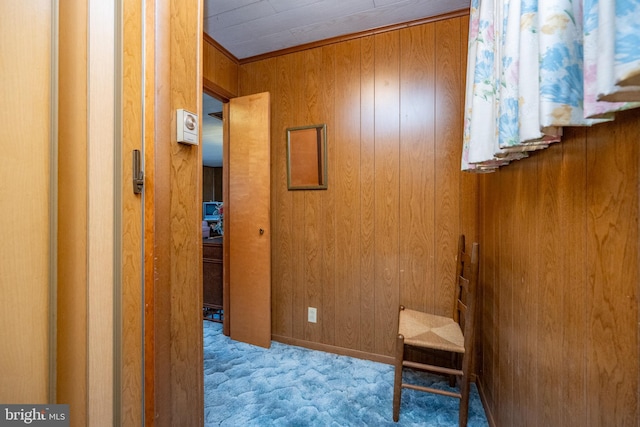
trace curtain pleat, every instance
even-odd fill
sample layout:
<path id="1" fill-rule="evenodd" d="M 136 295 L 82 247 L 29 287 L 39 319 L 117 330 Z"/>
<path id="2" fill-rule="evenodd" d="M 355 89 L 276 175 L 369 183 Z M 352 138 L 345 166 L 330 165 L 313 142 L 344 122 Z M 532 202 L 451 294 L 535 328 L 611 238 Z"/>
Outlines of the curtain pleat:
<path id="1" fill-rule="evenodd" d="M 526 157 L 528 151 L 541 149 L 561 140 L 563 126 L 589 126 L 614 119 L 614 112 L 640 106 L 640 89 L 637 85 L 640 75 L 640 0 L 473 0 L 471 6 L 462 164 L 462 170 L 480 172 L 491 171 L 512 161 Z"/>

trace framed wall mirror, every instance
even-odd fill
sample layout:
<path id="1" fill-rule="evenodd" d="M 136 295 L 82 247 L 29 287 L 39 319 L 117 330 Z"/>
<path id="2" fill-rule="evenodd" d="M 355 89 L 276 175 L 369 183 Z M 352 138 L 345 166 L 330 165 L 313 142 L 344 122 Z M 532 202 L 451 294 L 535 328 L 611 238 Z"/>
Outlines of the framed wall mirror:
<path id="1" fill-rule="evenodd" d="M 326 138 L 326 124 L 321 124 L 298 127 L 287 128 L 287 166 L 288 190 L 304 190 L 327 189 L 327 161 Z"/>

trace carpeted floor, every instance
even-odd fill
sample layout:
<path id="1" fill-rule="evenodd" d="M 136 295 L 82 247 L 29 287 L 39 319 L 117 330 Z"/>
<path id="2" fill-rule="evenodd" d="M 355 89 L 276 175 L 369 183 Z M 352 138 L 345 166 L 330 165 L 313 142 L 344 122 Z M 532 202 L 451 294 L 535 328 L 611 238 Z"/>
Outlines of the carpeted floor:
<path id="1" fill-rule="evenodd" d="M 393 423 L 392 416 L 393 366 L 291 346 L 273 342 L 270 350 L 233 341 L 222 334 L 222 324 L 204 321 L 204 354 L 205 426 L 446 426 L 458 426 L 458 399 L 404 389 L 399 423 Z M 488 426 L 487 420 L 476 388 L 473 384 L 470 401 L 469 426 Z M 448 389 L 447 380 L 429 376 L 426 381 Z M 409 372 L 408 375 L 425 375 Z"/>

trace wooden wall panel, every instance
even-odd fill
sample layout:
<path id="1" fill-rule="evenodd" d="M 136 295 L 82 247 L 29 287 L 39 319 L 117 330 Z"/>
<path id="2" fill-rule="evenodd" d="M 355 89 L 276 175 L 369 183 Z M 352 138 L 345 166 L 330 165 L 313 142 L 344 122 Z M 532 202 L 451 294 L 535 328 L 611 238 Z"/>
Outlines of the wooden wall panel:
<path id="1" fill-rule="evenodd" d="M 147 161 L 153 162 L 153 180 L 145 184 L 153 186 L 153 205 L 146 204 L 146 208 L 153 209 L 153 217 L 145 211 L 146 218 L 153 222 L 152 231 L 145 235 L 145 248 L 153 247 L 153 274 L 145 277 L 147 289 L 153 289 L 153 337 L 154 353 L 147 356 L 154 358 L 154 407 L 145 410 L 153 409 L 152 417 L 145 418 L 147 425 L 166 426 L 181 425 L 203 425 L 203 415 L 202 280 L 202 242 L 200 233 L 202 192 L 201 186 L 202 160 L 199 146 L 189 146 L 177 143 L 175 135 L 176 108 L 184 108 L 201 115 L 202 77 L 202 1 L 163 0 L 154 3 L 155 17 L 153 44 L 154 48 L 153 63 L 153 88 L 152 109 L 155 136 L 153 149 L 145 153 Z"/>
<path id="2" fill-rule="evenodd" d="M 403 51 L 401 58 L 401 126 L 403 130 L 400 143 L 400 240 L 403 246 L 411 249 L 400 254 L 400 304 L 416 309 L 434 311 L 436 306 L 435 243 L 435 205 L 423 204 L 423 200 L 434 200 L 435 192 L 435 125 L 435 72 L 436 53 L 431 47 L 435 44 L 436 30 L 434 25 L 411 27 L 401 32 Z M 421 209 L 412 209 L 412 206 L 421 206 Z"/>
<path id="3" fill-rule="evenodd" d="M 638 381 L 638 285 L 640 281 L 638 269 L 638 243 L 640 239 L 638 224 L 639 171 L 638 167 L 640 123 L 640 112 L 636 110 L 620 119 L 621 123 L 607 126 L 598 126 L 587 134 L 587 195 L 587 249 L 586 264 L 588 276 L 586 294 L 587 319 L 586 332 L 588 339 L 586 347 L 587 366 L 586 385 L 591 392 L 587 394 L 587 422 L 593 425 L 631 425 L 638 422 L 640 416 L 637 405 Z"/>
<path id="4" fill-rule="evenodd" d="M 375 238 L 375 259 L 375 317 L 374 330 L 375 334 L 374 349 L 377 354 L 392 354 L 394 346 L 394 336 L 397 329 L 396 323 L 389 320 L 397 317 L 399 286 L 399 238 L 398 233 L 399 207 L 399 148 L 400 136 L 399 109 L 400 95 L 399 69 L 400 45 L 398 32 L 390 32 L 374 36 L 375 46 L 375 97 L 374 101 L 375 119 L 374 149 L 376 154 L 374 167 L 375 193 L 374 215 L 376 236 L 385 236 L 385 238 Z"/>
<path id="5" fill-rule="evenodd" d="M 171 247 L 170 251 L 171 335 L 171 403 L 172 424 L 201 425 L 203 421 L 203 358 L 202 325 L 202 264 L 201 215 L 201 185 L 202 159 L 199 147 L 179 144 L 171 132 L 170 149 L 171 166 L 170 173 L 170 235 Z M 182 107 L 201 115 L 202 73 L 201 55 L 202 51 L 202 1 L 170 0 L 171 68 L 170 80 L 171 94 L 171 117 L 166 119 L 175 127 L 175 110 Z"/>
<path id="6" fill-rule="evenodd" d="M 566 325 L 559 359 L 573 361 L 566 365 L 567 375 L 562 376 L 560 403 L 562 413 L 559 425 L 587 425 L 587 413 L 583 410 L 587 404 L 585 342 L 581 325 L 586 325 L 586 293 L 583 286 L 587 279 L 587 270 L 584 265 L 587 253 L 586 217 L 582 214 L 586 211 L 586 200 L 585 193 L 582 189 L 586 189 L 586 129 L 569 129 L 565 136 L 572 139 L 572 144 L 562 144 L 563 153 L 560 168 L 560 176 L 557 184 L 560 189 L 559 204 L 559 220 L 563 228 L 560 241 L 565 243 L 560 246 L 565 263 L 558 282 L 564 284 L 560 290 L 562 294 L 562 304 L 559 308 L 562 316 L 560 322 Z"/>
<path id="7" fill-rule="evenodd" d="M 501 356 L 496 368 L 497 380 L 500 387 L 500 403 L 513 408 L 513 358 L 501 357 L 512 353 L 513 349 L 513 342 L 502 338 L 513 328 L 513 307 L 512 300 L 514 284 L 513 264 L 514 260 L 512 239 L 504 239 L 505 249 L 499 252 L 497 262 L 500 274 L 498 280 L 499 286 L 496 291 L 497 297 L 498 323 L 499 327 L 496 331 L 498 337 L 497 350 Z M 505 178 L 501 183 L 500 191 L 501 197 L 499 203 L 509 202 L 513 203 L 514 192 L 510 189 L 510 183 L 513 178 L 513 172 L 505 169 Z M 499 236 L 508 236 L 513 234 L 512 219 L 513 209 L 502 213 L 501 217 L 503 221 L 499 222 L 496 231 Z M 506 425 L 512 425 L 513 421 L 512 413 L 501 421 Z"/>
<path id="8" fill-rule="evenodd" d="M 275 65 L 277 82 L 276 91 L 272 94 L 272 139 L 272 191 L 275 195 L 275 203 L 272 203 L 272 221 L 275 221 L 272 245 L 272 250 L 274 254 L 274 264 L 272 268 L 272 334 L 293 337 L 293 284 L 295 272 L 294 267 L 297 260 L 293 239 L 291 215 L 293 211 L 293 193 L 287 190 L 287 173 L 286 144 L 282 143 L 286 130 L 295 119 L 296 99 L 295 74 L 293 69 L 289 65 L 288 58 L 278 58 Z M 254 74 L 245 77 L 250 81 L 255 80 Z M 246 85 L 243 79 L 242 86 Z"/>
<path id="9" fill-rule="evenodd" d="M 375 294 L 374 290 L 375 280 L 375 260 L 374 255 L 375 241 L 384 234 L 377 233 L 374 214 L 375 192 L 374 168 L 375 162 L 374 138 L 375 124 L 375 81 L 374 77 L 375 69 L 375 41 L 373 37 L 361 38 L 360 115 L 360 178 L 361 182 L 360 201 L 361 216 L 360 231 L 360 268 L 361 272 L 360 293 L 361 298 L 360 313 L 360 324 L 361 336 L 359 340 L 361 344 L 360 350 L 369 353 L 375 352 Z M 335 204 L 341 203 L 338 199 Z M 341 109 L 336 111 L 341 114 Z M 343 286 L 342 283 L 335 286 Z"/>
<path id="10" fill-rule="evenodd" d="M 584 129 L 567 128 L 562 142 L 480 179 L 481 197 L 480 219 L 482 254 L 481 275 L 483 328 L 482 333 L 483 357 L 480 386 L 492 420 L 498 425 L 530 426 L 545 425 L 581 426 L 636 425 L 638 418 L 638 196 L 640 153 L 636 138 L 640 130 L 640 110 L 618 113 L 616 121 Z"/>
<path id="11" fill-rule="evenodd" d="M 130 425 L 140 422 L 144 417 L 144 409 L 140 403 L 143 399 L 144 393 L 143 361 L 141 357 L 143 346 L 141 339 L 143 332 L 142 302 L 144 295 L 141 282 L 143 264 L 142 253 L 143 234 L 142 225 L 142 196 L 134 194 L 132 190 L 132 150 L 143 150 L 142 136 L 144 123 L 142 97 L 144 90 L 143 80 L 147 77 L 142 75 L 145 58 L 142 50 L 144 33 L 142 26 L 144 19 L 142 5 L 134 1 L 124 1 L 123 6 L 123 55 L 122 59 L 123 77 L 123 100 L 122 115 L 127 119 L 123 121 L 121 166 L 122 178 L 120 194 L 122 206 L 122 219 L 121 223 L 122 241 L 121 251 L 122 265 L 121 316 L 126 321 L 121 321 L 121 394 L 122 410 L 119 422 L 126 425 Z"/>
<path id="12" fill-rule="evenodd" d="M 539 262 L 542 267 L 538 272 L 538 294 L 536 299 L 540 301 L 555 301 L 559 303 L 548 306 L 538 314 L 537 329 L 545 332 L 538 335 L 537 353 L 536 358 L 539 362 L 538 377 L 538 388 L 547 392 L 540 394 L 538 417 L 537 423 L 544 425 L 561 425 L 561 409 L 557 404 L 561 397 L 561 387 L 556 387 L 557 377 L 554 366 L 554 361 L 561 360 L 562 340 L 562 290 L 558 285 L 562 277 L 562 265 L 557 254 L 562 252 L 561 239 L 549 239 L 544 236 L 561 236 L 563 225 L 559 218 L 560 192 L 556 190 L 556 184 L 560 179 L 561 170 L 558 166 L 562 161 L 562 150 L 560 146 L 556 146 L 543 156 L 538 156 L 538 206 L 544 214 L 540 219 L 540 227 L 537 232 L 535 253 L 539 254 Z M 518 307 L 511 303 L 511 308 L 514 312 Z M 512 227 L 516 227 L 514 221 Z"/>
<path id="13" fill-rule="evenodd" d="M 437 250 L 435 258 L 435 281 L 438 285 L 434 297 L 434 311 L 441 315 L 448 315 L 453 309 L 453 299 L 455 284 L 455 260 L 457 247 L 456 240 L 459 233 L 459 221 L 450 221 L 460 215 L 460 198 L 459 191 L 461 147 L 452 141 L 462 141 L 462 123 L 460 115 L 460 93 L 464 91 L 460 72 L 461 66 L 460 51 L 466 48 L 466 40 L 461 39 L 461 19 L 451 19 L 435 23 L 436 38 L 435 42 L 437 62 L 436 61 L 435 110 L 435 159 L 436 163 L 435 192 L 436 209 L 435 214 L 435 243 Z"/>
<path id="14" fill-rule="evenodd" d="M 144 220 L 143 236 L 154 236 L 156 221 L 156 191 L 155 187 L 156 177 L 155 170 L 156 148 L 154 142 L 156 138 L 156 107 L 157 96 L 155 92 L 156 77 L 160 74 L 156 67 L 157 59 L 160 55 L 156 53 L 156 44 L 161 40 L 156 29 L 156 20 L 160 15 L 162 9 L 155 4 L 145 6 L 145 27 L 155 29 L 142 34 L 145 39 L 144 60 L 147 65 L 144 70 L 144 86 L 145 90 L 144 105 L 144 151 L 145 194 L 143 210 Z M 157 270 L 154 261 L 157 256 L 154 239 L 149 238 L 143 240 L 144 310 L 143 324 L 144 378 L 144 403 L 143 412 L 146 426 L 153 426 L 155 418 L 159 411 L 156 405 L 161 387 L 156 384 L 157 363 L 156 336 L 156 328 L 155 309 L 162 313 L 161 306 L 156 307 L 155 288 L 155 274 Z"/>
<path id="15" fill-rule="evenodd" d="M 305 234 L 307 224 L 305 220 L 305 201 L 306 191 L 294 191 L 291 195 L 292 200 L 290 221 L 291 241 L 295 261 L 293 265 L 292 286 L 292 320 L 293 337 L 297 339 L 304 339 L 306 324 L 307 307 L 305 298 L 308 284 L 305 278 L 306 245 Z M 307 99 L 304 90 L 306 86 L 305 66 L 306 52 L 300 52 L 291 56 L 288 67 L 292 72 L 296 83 L 296 88 L 293 93 L 292 105 L 294 106 L 291 124 L 286 127 L 299 126 L 306 122 L 306 103 Z M 282 141 L 282 133 L 277 140 Z"/>
<path id="16" fill-rule="evenodd" d="M 227 52 L 219 45 L 205 34 L 203 41 L 203 78 L 214 84 L 230 97 L 238 95 L 238 61 L 232 55 Z"/>
<path id="17" fill-rule="evenodd" d="M 337 206 L 336 202 L 337 198 L 335 188 L 331 187 L 319 194 L 321 203 L 323 207 L 322 220 L 323 245 L 321 249 L 323 259 L 321 267 L 321 275 L 320 280 L 321 286 L 322 318 L 320 323 L 321 331 L 321 343 L 334 343 L 337 330 L 336 325 L 341 325 L 336 321 L 337 289 L 336 270 L 337 266 L 336 259 L 337 244 L 335 239 L 338 222 L 335 213 Z M 334 99 L 338 96 L 337 81 L 337 73 L 322 73 L 323 79 L 321 87 L 321 99 L 318 113 L 320 118 L 327 126 L 327 160 L 329 164 L 336 164 L 338 157 L 336 139 L 336 118 L 334 114 Z M 331 70 L 336 68 L 336 45 L 330 45 L 322 48 L 322 59 L 321 70 Z M 328 182 L 337 182 L 338 171 L 335 167 L 327 169 L 327 176 Z"/>
<path id="18" fill-rule="evenodd" d="M 336 193 L 336 200 L 344 201 L 334 207 L 335 216 L 339 219 L 335 229 L 335 253 L 337 258 L 344 261 L 336 265 L 335 279 L 337 283 L 360 283 L 360 227 L 361 207 L 357 196 L 361 191 L 360 180 L 360 116 L 359 112 L 360 100 L 360 41 L 359 39 L 340 44 L 336 48 L 336 90 L 334 102 L 337 110 L 347 113 L 335 118 L 334 145 L 336 154 L 331 163 L 335 178 L 327 190 Z M 335 324 L 341 325 L 335 332 L 335 344 L 342 347 L 360 348 L 360 321 L 359 316 L 360 308 L 361 290 L 359 286 L 341 286 L 335 289 Z M 335 140 L 342 142 L 335 145 Z"/>
<path id="19" fill-rule="evenodd" d="M 149 151 L 149 146 L 145 146 L 145 159 L 148 165 L 152 164 L 152 176 L 146 175 L 145 212 L 145 219 L 152 229 L 145 237 L 145 248 L 147 257 L 152 254 L 152 270 L 145 269 L 145 287 L 150 291 L 145 296 L 148 303 L 152 295 L 153 311 L 145 317 L 145 340 L 153 343 L 153 352 L 146 352 L 145 364 L 153 357 L 153 371 L 146 374 L 154 376 L 153 403 L 145 402 L 146 426 L 172 426 L 172 408 L 171 404 L 173 381 L 167 378 L 167 373 L 171 372 L 171 278 L 171 240 L 160 236 L 169 236 L 171 232 L 171 139 L 172 132 L 171 121 L 171 92 L 167 90 L 158 90 L 157 85 L 170 86 L 171 62 L 171 41 L 170 24 L 171 6 L 169 0 L 156 2 L 155 9 L 156 18 L 153 45 L 155 78 L 153 86 L 154 137 L 153 149 Z M 154 190 L 149 191 L 152 185 Z"/>
<path id="20" fill-rule="evenodd" d="M 299 323 L 305 326 L 304 331 L 304 339 L 308 341 L 320 342 L 322 333 L 322 323 L 307 322 L 307 307 L 315 307 L 320 315 L 324 315 L 322 304 L 322 286 L 324 282 L 321 277 L 324 263 L 324 220 L 323 191 L 301 191 L 305 198 L 304 203 L 304 256 L 303 260 L 305 289 L 303 300 L 303 318 Z M 322 123 L 322 102 L 323 98 L 322 89 L 324 85 L 322 69 L 323 60 L 322 49 L 305 50 L 302 66 L 302 75 L 306 76 L 303 91 L 306 97 L 299 97 L 304 101 L 301 107 L 301 123 L 313 124 Z"/>
<path id="21" fill-rule="evenodd" d="M 272 96 L 272 217 L 273 228 L 272 323 L 274 339 L 388 361 L 393 352 L 398 304 L 452 308 L 453 276 L 447 279 L 443 288 L 435 283 L 436 276 L 452 275 L 458 233 L 466 230 L 476 235 L 477 175 L 466 175 L 463 183 L 460 166 L 464 55 L 468 17 L 463 16 L 363 37 L 240 65 L 239 95 L 268 90 Z M 329 189 L 320 191 L 288 191 L 286 185 L 286 127 L 327 123 Z M 318 324 L 307 323 L 307 307 L 318 307 Z M 462 188 L 473 190 L 464 203 L 459 201 Z"/>

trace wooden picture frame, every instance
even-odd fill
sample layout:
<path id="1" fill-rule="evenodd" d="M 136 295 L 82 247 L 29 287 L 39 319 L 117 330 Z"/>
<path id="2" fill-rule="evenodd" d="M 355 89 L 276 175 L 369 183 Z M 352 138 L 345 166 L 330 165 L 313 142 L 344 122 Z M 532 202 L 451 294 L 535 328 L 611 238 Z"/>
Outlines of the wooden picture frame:
<path id="1" fill-rule="evenodd" d="M 287 184 L 289 190 L 320 190 L 327 189 L 327 175 L 326 124 L 313 125 L 287 128 Z"/>

